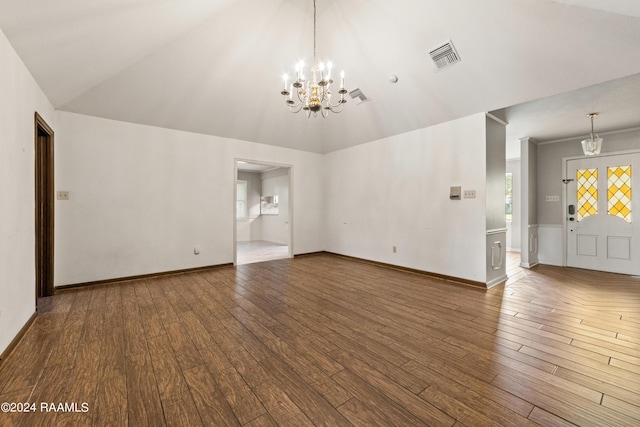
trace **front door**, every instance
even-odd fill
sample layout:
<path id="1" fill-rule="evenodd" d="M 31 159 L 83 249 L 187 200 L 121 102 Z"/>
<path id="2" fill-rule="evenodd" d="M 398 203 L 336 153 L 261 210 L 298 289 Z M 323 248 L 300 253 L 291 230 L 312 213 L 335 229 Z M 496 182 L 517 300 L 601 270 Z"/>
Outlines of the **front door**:
<path id="1" fill-rule="evenodd" d="M 570 160 L 566 161 L 566 178 L 570 181 L 567 186 L 567 265 L 573 267 L 636 275 L 640 274 L 640 228 L 633 223 L 640 218 L 640 204 L 637 197 L 633 197 L 632 189 L 640 190 L 640 152 L 630 154 L 606 155 Z"/>

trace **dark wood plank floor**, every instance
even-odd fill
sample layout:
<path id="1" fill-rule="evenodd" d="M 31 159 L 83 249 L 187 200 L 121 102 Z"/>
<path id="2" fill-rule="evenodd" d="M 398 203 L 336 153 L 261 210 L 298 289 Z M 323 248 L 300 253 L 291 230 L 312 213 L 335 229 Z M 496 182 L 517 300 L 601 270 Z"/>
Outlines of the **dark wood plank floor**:
<path id="1" fill-rule="evenodd" d="M 640 278 L 546 266 L 523 271 L 511 260 L 509 282 L 488 291 L 330 255 L 317 255 L 117 284 L 61 293 L 41 301 L 41 313 L 12 354 L 0 366 L 0 402 L 86 403 L 87 412 L 41 412 L 21 414 L 0 413 L 0 425 L 195 426 L 470 426 L 640 426 Z"/>

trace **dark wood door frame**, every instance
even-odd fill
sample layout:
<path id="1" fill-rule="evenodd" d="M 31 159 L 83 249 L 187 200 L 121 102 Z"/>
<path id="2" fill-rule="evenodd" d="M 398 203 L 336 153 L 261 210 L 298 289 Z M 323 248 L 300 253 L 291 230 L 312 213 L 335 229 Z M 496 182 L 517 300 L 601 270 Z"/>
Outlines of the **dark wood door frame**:
<path id="1" fill-rule="evenodd" d="M 36 304 L 38 298 L 53 295 L 54 289 L 54 155 L 54 132 L 49 126 L 36 111 L 34 132 L 35 138 L 35 231 L 36 239 L 35 244 L 36 252 L 35 256 L 36 270 Z"/>

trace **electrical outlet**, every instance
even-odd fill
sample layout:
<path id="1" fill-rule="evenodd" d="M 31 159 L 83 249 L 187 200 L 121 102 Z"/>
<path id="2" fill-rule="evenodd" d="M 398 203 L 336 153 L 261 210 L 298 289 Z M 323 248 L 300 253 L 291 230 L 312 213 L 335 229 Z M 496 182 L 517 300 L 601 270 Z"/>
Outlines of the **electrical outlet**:
<path id="1" fill-rule="evenodd" d="M 199 247 L 195 247 L 194 250 L 194 255 L 199 255 L 200 253 L 200 249 Z"/>
<path id="2" fill-rule="evenodd" d="M 392 252 L 395 253 L 397 253 L 397 247 L 395 246 L 392 247 Z"/>
<path id="3" fill-rule="evenodd" d="M 476 198 L 476 190 L 464 190 L 463 195 L 463 196 L 465 199 L 470 198 Z"/>
<path id="4" fill-rule="evenodd" d="M 69 192 L 67 191 L 58 191 L 57 194 L 57 200 L 69 200 Z"/>

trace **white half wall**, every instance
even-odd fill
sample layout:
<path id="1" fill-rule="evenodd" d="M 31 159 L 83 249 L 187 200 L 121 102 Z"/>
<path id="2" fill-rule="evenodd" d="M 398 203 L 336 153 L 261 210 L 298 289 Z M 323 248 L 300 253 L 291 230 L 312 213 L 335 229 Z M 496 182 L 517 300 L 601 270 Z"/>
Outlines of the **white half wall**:
<path id="1" fill-rule="evenodd" d="M 563 239 L 564 229 L 562 225 L 550 224 L 540 224 L 537 228 L 537 233 L 539 245 L 538 250 L 539 253 L 538 258 L 539 263 L 558 266 L 564 266 L 564 237 Z"/>
<path id="2" fill-rule="evenodd" d="M 49 125 L 56 131 L 55 113 L 52 106 L 8 41 L 4 33 L 0 30 L 0 198 L 0 280 L 0 354 L 4 351 L 35 311 L 35 180 L 34 112 L 38 112 Z"/>
<path id="3" fill-rule="evenodd" d="M 326 155 L 325 189 L 327 206 L 326 247 L 327 251 L 484 283 L 486 278 L 486 260 L 485 167 L 486 163 L 485 114 L 477 114 L 462 119 L 360 145 Z M 476 190 L 476 197 L 455 201 L 449 199 L 450 186 L 461 186 L 463 190 Z"/>
<path id="4" fill-rule="evenodd" d="M 109 120 L 58 111 L 58 132 L 56 136 L 56 188 L 69 192 L 69 201 L 56 201 L 56 237 L 55 282 L 56 286 L 228 263 L 233 262 L 235 165 L 235 158 L 249 158 L 258 161 L 293 165 L 294 201 L 293 254 L 321 251 L 324 247 L 322 234 L 323 222 L 321 211 L 323 155 L 242 141 Z M 200 255 L 194 255 L 194 247 L 200 248 Z"/>

